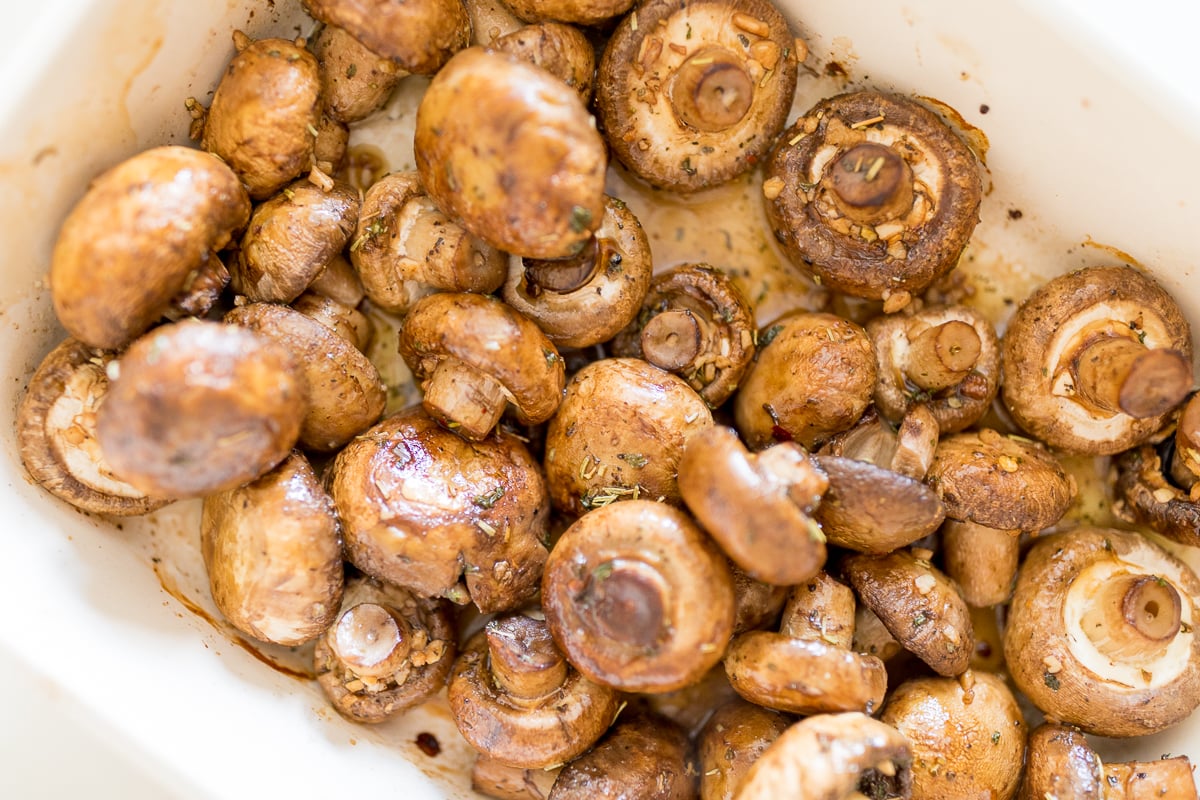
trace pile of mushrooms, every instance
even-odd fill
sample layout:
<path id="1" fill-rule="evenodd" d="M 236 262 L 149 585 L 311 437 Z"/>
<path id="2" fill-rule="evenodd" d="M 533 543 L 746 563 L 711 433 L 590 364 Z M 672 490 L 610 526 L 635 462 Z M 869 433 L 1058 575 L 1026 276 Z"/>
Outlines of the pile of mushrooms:
<path id="1" fill-rule="evenodd" d="M 446 693 L 455 725 L 478 755 L 472 783 L 491 797 L 810 798 L 1100 797 L 1100 784 L 1195 798 L 1188 760 L 1101 765 L 1085 736 L 1141 737 L 1179 724 L 1200 704 L 1200 578 L 1171 550 L 1200 545 L 1200 411 L 1189 326 L 1177 304 L 1151 276 L 1126 266 L 1096 266 L 1045 282 L 1003 321 L 938 288 L 970 240 L 983 198 L 979 163 L 957 132 L 918 100 L 864 90 L 822 100 L 783 130 L 806 49 L 768 0 L 611 3 L 511 2 L 509 10 L 447 1 L 309 0 L 314 41 L 234 37 L 236 53 L 206 110 L 190 100 L 200 149 L 161 146 L 133 156 L 96 178 L 63 223 L 49 268 L 53 305 L 67 336 L 35 371 L 19 407 L 18 444 L 30 476 L 58 498 L 93 515 L 149 514 L 178 499 L 201 498 L 199 541 L 213 602 L 237 636 L 301 649 L 332 708 L 349 721 L 377 724 Z M 796 307 L 760 326 L 730 263 L 654 263 L 653 238 L 606 182 L 609 156 L 657 191 L 692 194 L 761 167 L 763 211 L 792 266 L 835 294 L 823 307 Z M 410 72 L 432 77 L 415 116 L 415 169 L 353 184 L 346 141 Z M 1081 525 L 1076 473 L 1099 456 L 1113 519 Z M 387 319 L 421 402 L 390 407 L 403 388 L 375 357 Z"/>

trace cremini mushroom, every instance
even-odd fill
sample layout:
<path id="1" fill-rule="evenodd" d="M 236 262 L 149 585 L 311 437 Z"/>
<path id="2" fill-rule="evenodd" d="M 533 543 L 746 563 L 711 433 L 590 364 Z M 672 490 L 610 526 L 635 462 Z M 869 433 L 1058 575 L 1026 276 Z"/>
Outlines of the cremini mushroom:
<path id="1" fill-rule="evenodd" d="M 697 432 L 687 440 L 677 467 L 679 491 L 685 505 L 734 562 L 752 577 L 776 585 L 791 586 L 814 577 L 826 561 L 825 536 L 811 514 L 828 486 L 828 478 L 796 443 L 782 443 L 751 455 L 731 428 L 713 426 Z"/>
<path id="2" fill-rule="evenodd" d="M 1085 527 L 1037 539 L 1022 563 L 1004 634 L 1005 660 L 1016 687 L 1049 717 L 1102 736 L 1137 736 L 1159 731 L 1181 721 L 1200 704 L 1200 642 L 1195 631 L 1200 581 L 1187 565 L 1139 534 L 1109 529 Z"/>
<path id="3" fill-rule="evenodd" d="M 357 349 L 366 352 L 371 342 L 374 329 L 369 318 L 357 309 L 343 304 L 327 296 L 307 290 L 290 305 L 296 311 L 316 321 L 348 341 Z"/>
<path id="4" fill-rule="evenodd" d="M 309 174 L 309 180 L 315 184 L 324 187 L 329 185 L 328 177 L 341 171 L 345 164 L 349 145 L 349 129 L 346 124 L 333 118 L 323 110 L 316 125 L 317 131 L 313 146 L 313 169 Z"/>
<path id="5" fill-rule="evenodd" d="M 692 683 L 719 662 L 731 635 L 734 616 L 733 582 L 723 556 L 686 514 L 668 505 L 650 500 L 629 500 L 593 509 L 573 523 L 556 543 L 547 562 L 542 583 L 542 605 L 550 631 L 572 665 L 591 680 L 628 692 L 666 692 Z"/>
<path id="6" fill-rule="evenodd" d="M 565 377 L 564 364 L 557 351 L 535 323 L 495 298 L 469 293 L 441 293 L 425 297 L 412 306 L 400 331 L 399 352 L 424 391 L 423 405 L 429 413 L 467 439 L 478 440 L 487 436 L 511 403 L 521 422 L 536 425 L 552 417 L 562 400 Z"/>
<path id="7" fill-rule="evenodd" d="M 535 320 L 550 340 L 560 347 L 584 348 L 609 340 L 636 317 L 651 282 L 653 265 L 650 245 L 642 226 L 625 203 L 606 195 L 603 217 L 592 238 L 577 256 L 550 261 L 509 256 L 508 276 L 503 289 L 504 300 L 519 312 Z"/>
<path id="8" fill-rule="evenodd" d="M 794 96 L 797 76 L 797 55 L 794 37 L 783 14 L 768 0 L 699 0 L 682 5 L 668 0 L 652 0 L 638 4 L 616 27 L 601 56 L 596 92 L 597 111 L 614 155 L 627 168 L 654 186 L 679 192 L 690 192 L 724 183 L 752 168 L 765 153 L 784 124 Z"/>
<path id="9" fill-rule="evenodd" d="M 350 262 L 343 254 L 337 254 L 327 263 L 326 268 L 313 279 L 308 288 L 312 292 L 332 299 L 348 307 L 357 308 L 365 297 L 365 291 L 361 279 Z"/>
<path id="10" fill-rule="evenodd" d="M 747 771 L 761 755 L 790 725 L 789 718 L 778 712 L 737 699 L 723 705 L 715 710 L 698 737 L 697 744 L 700 775 L 700 800 L 733 800 Z"/>
<path id="11" fill-rule="evenodd" d="M 529 258 L 548 259 L 574 257 L 585 247 L 603 216 L 607 152 L 591 118 L 575 90 L 542 69 L 509 54 L 475 47 L 459 53 L 434 77 L 417 110 L 414 155 L 422 183 L 438 207 L 460 220 L 464 227 L 500 250 Z"/>
<path id="12" fill-rule="evenodd" d="M 696 797 L 697 773 L 693 749 L 685 733 L 670 721 L 652 714 L 625 715 L 592 750 L 564 767 L 550 792 L 548 800 L 620 800 L 634 797 L 646 800 L 691 800 Z"/>
<path id="13" fill-rule="evenodd" d="M 797 119 L 776 141 L 765 168 L 764 194 L 769 221 L 792 261 L 826 287 L 854 296 L 884 301 L 885 311 L 896 311 L 955 266 L 977 223 L 982 191 L 979 165 L 973 152 L 939 116 L 913 99 L 862 90 L 825 99 Z"/>
<path id="14" fill-rule="evenodd" d="M 1200 546 L 1200 393 L 1193 395 L 1183 409 L 1176 424 L 1174 435 L 1167 438 L 1158 446 L 1142 445 L 1120 455 L 1116 461 L 1117 475 L 1113 511 L 1128 521 L 1147 525 L 1168 538 L 1186 545 Z"/>
<path id="15" fill-rule="evenodd" d="M 409 73 L 394 60 L 373 52 L 346 30 L 335 25 L 324 25 L 313 41 L 313 52 L 319 63 L 324 108 L 333 119 L 348 124 L 363 120 L 385 105 L 393 90 Z"/>
<path id="16" fill-rule="evenodd" d="M 531 22 L 554 20 L 585 26 L 597 25 L 620 16 L 630 9 L 633 0 L 504 0 L 504 4 L 519 18 Z"/>
<path id="17" fill-rule="evenodd" d="M 148 149 L 118 164 L 95 179 L 64 220 L 52 252 L 49 279 L 52 300 L 58 320 L 72 337 L 93 348 L 120 349 L 166 314 L 173 301 L 180 296 L 250 218 L 250 202 L 236 175 L 220 160 L 206 153 L 178 145 Z"/>
<path id="18" fill-rule="evenodd" d="M 580 28 L 558 21 L 543 21 L 527 25 L 495 39 L 490 46 L 496 49 L 522 58 L 554 75 L 576 91 L 586 106 L 591 102 L 596 70 L 596 56 L 594 47 Z"/>
<path id="19" fill-rule="evenodd" d="M 569 665 L 549 634 L 545 621 L 517 613 L 495 617 L 468 641 L 456 661 L 449 680 L 448 699 L 456 727 L 472 746 L 492 759 L 509 766 L 532 769 L 549 767 L 571 761 L 588 749 L 611 726 L 618 708 L 618 695 L 612 689 L 589 681 Z"/>
<path id="20" fill-rule="evenodd" d="M 730 702 L 741 699 L 730 685 L 723 664 L 718 664 L 698 679 L 681 688 L 668 692 L 657 692 L 638 695 L 636 699 L 639 705 L 670 720 L 684 729 L 690 739 L 696 740 L 716 709 Z"/>
<path id="21" fill-rule="evenodd" d="M 725 659 L 725 667 L 732 686 L 745 699 L 768 708 L 805 715 L 846 711 L 876 712 L 882 705 L 887 685 L 887 674 L 882 662 L 873 656 L 851 651 L 855 611 L 854 595 L 850 588 L 822 573 L 792 588 L 779 632 L 753 631 L 740 635 L 732 641 Z"/>
<path id="22" fill-rule="evenodd" d="M 342 531 L 333 504 L 306 458 L 295 451 L 271 472 L 243 486 L 205 497 L 201 517 L 201 548 L 212 598 L 224 617 L 237 629 L 261 641 L 290 646 L 301 644 L 325 633 L 339 612 L 343 591 Z"/>
<path id="23" fill-rule="evenodd" d="M 546 800 L 546 799 L 562 767 L 529 769 L 507 766 L 481 753 L 476 756 L 471 772 L 471 788 L 480 794 L 500 800 Z"/>
<path id="24" fill-rule="evenodd" d="M 688 438 L 713 424 L 711 412 L 701 398 L 681 379 L 641 360 L 612 358 L 596 361 L 579 370 L 568 383 L 562 402 L 547 428 L 544 465 L 553 503 L 559 510 L 576 514 L 620 500 L 642 498 L 681 504 L 676 471 Z"/>
<path id="25" fill-rule="evenodd" d="M 405 587 L 422 596 L 445 596 L 461 604 L 471 601 L 484 613 L 517 608 L 535 595 L 545 559 L 549 509 L 542 473 L 519 438 L 499 431 L 479 442 L 469 442 L 439 425 L 417 406 L 387 418 L 346 445 L 328 468 L 326 482 L 343 521 L 346 558 L 369 575 Z"/>
<path id="26" fill-rule="evenodd" d="M 408 72 L 429 76 L 440 69 L 453 54 L 467 46 L 470 36 L 470 19 L 461 0 L 410 0 L 401 4 L 387 0 L 305 0 L 305 5 L 310 14 L 319 21 L 345 30 L 371 52 L 393 61 Z"/>
<path id="27" fill-rule="evenodd" d="M 613 343 L 614 354 L 641 358 L 683 377 L 712 408 L 718 408 L 736 390 L 752 361 L 755 351 L 756 327 L 752 308 L 728 276 L 706 264 L 682 264 L 656 276 L 642 302 L 640 311 L 633 323 Z"/>
<path id="28" fill-rule="evenodd" d="M 1022 303 L 1010 321 L 1002 343 L 1002 397 L 1017 424 L 1050 447 L 1074 453 L 1109 455 L 1118 453 L 1144 441 L 1163 427 L 1168 415 L 1192 390 L 1192 349 L 1188 322 L 1172 298 L 1148 275 L 1129 267 L 1094 267 L 1065 274 L 1046 283 Z"/>
<path id="29" fill-rule="evenodd" d="M 401 587 L 359 575 L 347 581 L 340 612 L 334 624 L 317 641 L 313 658 L 319 684 L 337 713 L 356 722 L 379 723 L 429 699 L 442 690 L 456 655 L 456 640 L 450 604 L 444 600 L 419 598 Z"/>
<path id="30" fill-rule="evenodd" d="M 733 579 L 735 595 L 735 615 L 733 635 L 762 628 L 772 624 L 777 620 L 785 604 L 789 591 L 788 587 L 771 584 L 753 578 L 730 559 L 729 566 Z"/>

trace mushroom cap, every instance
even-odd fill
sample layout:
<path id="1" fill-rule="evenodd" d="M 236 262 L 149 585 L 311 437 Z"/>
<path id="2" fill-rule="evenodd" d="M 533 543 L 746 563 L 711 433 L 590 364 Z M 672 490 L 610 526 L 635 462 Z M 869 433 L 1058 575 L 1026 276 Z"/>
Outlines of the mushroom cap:
<path id="1" fill-rule="evenodd" d="M 1190 494 L 1169 481 L 1164 472 L 1161 457 L 1153 446 L 1144 445 L 1125 452 L 1116 460 L 1117 476 L 1115 487 L 1116 502 L 1114 509 L 1151 528 L 1171 540 L 1194 547 L 1200 546 L 1200 504 L 1192 500 Z"/>
<path id="2" fill-rule="evenodd" d="M 528 22 L 540 22 L 552 20 L 586 26 L 597 25 L 625 13 L 633 5 L 632 0 L 504 0 L 504 4 L 519 18 Z"/>
<path id="3" fill-rule="evenodd" d="M 998 800 L 1010 800 L 1017 791 L 1025 752 L 1027 727 L 1015 697 L 1000 677 L 987 673 L 974 673 L 971 689 L 965 690 L 959 680 L 945 677 L 911 678 L 893 689 L 879 719 L 897 729 L 909 741 L 913 761 L 912 776 L 914 796 L 931 800 L 955 800 L 966 797 L 989 797 Z"/>
<path id="4" fill-rule="evenodd" d="M 1043 800 L 1047 795 L 1066 798 L 1099 798 L 1105 795 L 1103 780 L 1104 767 L 1097 754 L 1078 730 L 1058 724 L 1044 723 L 1033 730 L 1028 737 L 1025 773 L 1021 789 L 1021 800 Z"/>
<path id="5" fill-rule="evenodd" d="M 461 595 L 460 579 L 477 607 L 485 613 L 517 607 L 534 596 L 546 556 L 548 506 L 542 473 L 520 440 L 499 430 L 483 441 L 469 442 L 440 426 L 417 406 L 388 418 L 348 443 L 330 465 L 326 482 L 343 521 L 346 558 L 364 572 L 424 596 Z"/>
<path id="6" fill-rule="evenodd" d="M 1155 732 L 1180 722 L 1200 704 L 1200 639 L 1195 630 L 1200 621 L 1195 602 L 1200 596 L 1200 581 L 1187 565 L 1139 534 L 1103 528 L 1078 528 L 1068 532 L 1038 538 L 1022 562 L 1004 633 L 1005 660 L 1016 687 L 1048 716 L 1101 736 L 1136 736 Z M 1119 577 L 1146 574 L 1175 589 L 1180 599 L 1180 626 L 1163 651 L 1152 657 L 1111 657 L 1101 652 L 1080 625 L 1085 613 L 1098 601 L 1101 587 Z"/>
<path id="7" fill-rule="evenodd" d="M 470 19 L 463 3 L 457 0 L 416 0 L 400 3 L 383 0 L 303 0 L 307 10 L 316 20 L 344 29 L 375 54 L 391 59 L 408 71 L 416 74 L 431 75 L 444 65 L 453 54 L 467 46 L 470 36 Z"/>
<path id="8" fill-rule="evenodd" d="M 172 300 L 182 293 L 192 275 L 229 242 L 234 232 L 244 227 L 250 215 L 250 202 L 236 175 L 218 157 L 182 146 L 164 146 L 143 151 L 98 176 L 63 222 L 52 253 L 49 279 L 55 313 L 68 334 L 89 346 L 106 349 L 121 348 L 163 316 Z"/>
<path id="9" fill-rule="evenodd" d="M 691 745 L 685 732 L 667 719 L 650 714 L 624 716 L 590 751 L 563 768 L 550 793 L 548 800 L 595 800 L 599 798 L 652 798 L 656 800 L 693 800 L 696 796 L 697 771 Z"/>
<path id="10" fill-rule="evenodd" d="M 739 698 L 726 703 L 715 710 L 698 737 L 697 743 L 701 784 L 700 797 L 704 800 L 733 800 L 747 771 L 761 755 L 786 729 L 790 723 L 788 718 L 778 712 L 749 703 Z"/>
<path id="11" fill-rule="evenodd" d="M 334 506 L 306 458 L 296 451 L 269 473 L 240 487 L 205 497 L 201 517 L 201 547 L 213 599 L 224 617 L 237 629 L 257 639 L 287 646 L 299 645 L 320 635 L 334 622 L 340 608 L 343 589 L 342 535 Z"/>
<path id="12" fill-rule="evenodd" d="M 558 21 L 541 21 L 530 24 L 495 39 L 490 45 L 494 48 L 523 58 L 553 74 L 577 92 L 585 105 L 591 102 L 596 68 L 596 55 L 594 47 L 582 30 L 564 22 L 570 22 L 560 17 L 555 17 Z"/>
<path id="13" fill-rule="evenodd" d="M 417 112 L 414 154 L 423 185 L 438 207 L 460 220 L 465 228 L 498 249 L 524 257 L 547 259 L 572 257 L 585 245 L 603 214 L 607 153 L 603 141 L 577 93 L 546 71 L 509 54 L 473 47 L 458 54 L 436 75 L 424 95 Z"/>
<path id="14" fill-rule="evenodd" d="M 1064 274 L 1048 282 L 1022 302 L 1008 324 L 1002 343 L 1001 364 L 1004 403 L 1018 424 L 1037 439 L 1054 448 L 1077 453 L 1105 455 L 1119 453 L 1143 441 L 1162 428 L 1170 412 L 1137 420 L 1124 412 L 1112 413 L 1089 409 L 1075 398 L 1068 364 L 1070 354 L 1092 335 L 1094 327 L 1109 321 L 1148 348 L 1179 351 L 1191 362 L 1192 350 L 1188 321 L 1169 294 L 1143 272 L 1127 267 L 1093 267 Z"/>
<path id="15" fill-rule="evenodd" d="M 991 428 L 954 434 L 939 441 L 927 478 L 945 504 L 947 516 L 997 529 L 1035 531 L 1050 526 L 1059 520 L 1070 505 L 1076 493 L 1075 481 L 1065 471 L 1052 453 L 1040 445 L 1023 438 L 1002 435 Z"/>
<path id="16" fill-rule="evenodd" d="M 728 564 L 733 580 L 735 595 L 735 617 L 733 635 L 765 627 L 778 618 L 788 597 L 788 587 L 770 584 L 753 578 L 730 559 Z"/>
<path id="17" fill-rule="evenodd" d="M 328 24 L 323 26 L 312 43 L 312 48 L 321 68 L 322 92 L 325 111 L 333 119 L 346 124 L 362 120 L 384 105 L 395 87 L 407 74 L 397 62 L 373 52 L 344 28 Z"/>
<path id="18" fill-rule="evenodd" d="M 798 120 L 776 140 L 766 165 L 766 178 L 783 180 L 783 190 L 765 204 L 774 233 L 793 262 L 830 288 L 860 298 L 885 299 L 901 291 L 916 295 L 955 265 L 977 222 L 983 187 L 976 157 L 958 135 L 934 113 L 912 99 L 865 91 L 824 98 Z M 918 202 L 904 220 L 860 226 L 839 214 L 826 181 L 841 155 L 865 141 L 885 147 L 911 165 Z M 897 229 L 888 237 L 877 231 L 885 224 Z"/>
<path id="19" fill-rule="evenodd" d="M 572 665 L 591 680 L 626 691 L 665 693 L 693 682 L 719 662 L 732 633 L 734 609 L 732 578 L 723 555 L 684 513 L 668 505 L 648 500 L 628 500 L 593 509 L 573 523 L 556 543 L 545 566 L 542 584 L 543 609 L 553 637 Z"/>
<path id="20" fill-rule="evenodd" d="M 291 308 L 321 324 L 339 336 L 347 340 L 358 350 L 365 351 L 371 343 L 373 332 L 373 327 L 370 319 L 356 308 L 347 305 L 325 295 L 312 291 L 306 291 L 291 304 Z"/>
<path id="21" fill-rule="evenodd" d="M 765 153 L 785 123 L 795 90 L 798 64 L 794 37 L 783 14 L 767 0 L 692 0 L 683 4 L 667 0 L 651 0 L 639 4 L 617 25 L 601 57 L 596 92 L 598 114 L 613 154 L 623 165 L 655 187 L 687 193 L 720 184 L 750 170 Z"/>

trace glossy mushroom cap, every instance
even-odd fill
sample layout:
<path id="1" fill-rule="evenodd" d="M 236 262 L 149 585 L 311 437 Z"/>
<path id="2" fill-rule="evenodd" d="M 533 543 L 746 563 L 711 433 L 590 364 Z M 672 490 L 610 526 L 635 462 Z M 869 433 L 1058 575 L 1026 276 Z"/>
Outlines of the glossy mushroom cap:
<path id="1" fill-rule="evenodd" d="M 546 21 L 530 24 L 495 39 L 490 46 L 520 57 L 551 73 L 576 91 L 585 105 L 590 103 L 595 80 L 596 56 L 594 47 L 580 28 L 565 23 L 565 18 L 559 16 L 557 21 Z"/>
<path id="2" fill-rule="evenodd" d="M 695 797 L 698 774 L 691 745 L 685 733 L 670 721 L 650 714 L 624 716 L 592 750 L 564 767 L 550 792 L 548 800 L 617 800 L 628 797 L 651 798 L 658 800 L 690 800 Z"/>
<path id="3" fill-rule="evenodd" d="M 700 800 L 734 800 L 747 771 L 761 755 L 786 729 L 790 723 L 787 716 L 737 698 L 716 709 L 699 735 L 697 743 L 700 774 Z"/>
<path id="4" fill-rule="evenodd" d="M 323 102 L 325 110 L 333 119 L 347 124 L 363 120 L 384 105 L 395 87 L 409 73 L 395 61 L 373 52 L 346 30 L 335 25 L 326 25 L 322 27 L 311 45 L 320 65 Z"/>
<path id="5" fill-rule="evenodd" d="M 458 0 L 413 0 L 403 3 L 396 3 L 385 0 L 305 0 L 305 5 L 310 14 L 319 21 L 344 29 L 373 53 L 392 60 L 409 72 L 430 75 L 436 72 L 453 54 L 467 46 L 470 34 L 470 21 L 464 5 Z"/>

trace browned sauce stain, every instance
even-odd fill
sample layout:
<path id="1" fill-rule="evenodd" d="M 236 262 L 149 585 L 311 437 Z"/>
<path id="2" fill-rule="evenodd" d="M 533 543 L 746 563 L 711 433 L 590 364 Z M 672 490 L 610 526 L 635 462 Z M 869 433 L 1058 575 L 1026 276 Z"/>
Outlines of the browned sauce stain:
<path id="1" fill-rule="evenodd" d="M 990 141 L 984 132 L 979 128 L 967 122 L 955 108 L 933 97 L 918 95 L 916 99 L 923 102 L 932 107 L 935 111 L 943 116 L 976 154 L 983 166 L 987 167 L 987 155 L 990 148 Z"/>
<path id="2" fill-rule="evenodd" d="M 416 736 L 415 743 L 422 753 L 429 757 L 437 757 L 441 752 L 441 744 L 433 733 L 425 732 L 421 732 Z"/>
<path id="3" fill-rule="evenodd" d="M 1145 270 L 1144 265 L 1137 259 L 1127 252 L 1120 249 L 1114 246 L 1098 242 L 1089 235 L 1081 242 L 1082 246 L 1091 248 L 1108 253 L 1123 263 L 1141 270 Z"/>
<path id="4" fill-rule="evenodd" d="M 368 144 L 357 144 L 348 148 L 343 166 L 336 176 L 345 181 L 355 188 L 365 191 L 388 172 L 388 163 L 385 155 L 379 147 Z"/>
<path id="5" fill-rule="evenodd" d="M 849 75 L 848 71 L 840 62 L 831 60 L 825 64 L 823 71 L 826 76 L 841 79 L 848 79 Z"/>

